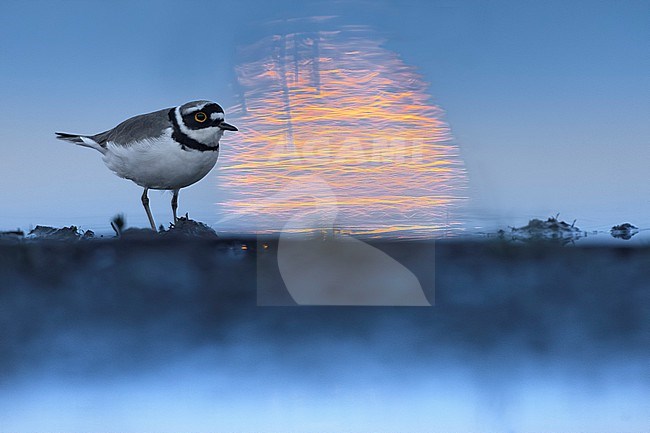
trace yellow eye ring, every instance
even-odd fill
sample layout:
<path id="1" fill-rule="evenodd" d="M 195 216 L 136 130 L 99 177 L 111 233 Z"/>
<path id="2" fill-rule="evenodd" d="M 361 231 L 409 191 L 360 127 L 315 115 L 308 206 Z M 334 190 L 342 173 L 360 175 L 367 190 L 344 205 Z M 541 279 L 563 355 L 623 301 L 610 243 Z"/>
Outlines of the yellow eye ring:
<path id="1" fill-rule="evenodd" d="M 207 116 L 205 113 L 201 112 L 197 112 L 194 117 L 195 121 L 202 123 L 206 121 L 207 120 Z"/>

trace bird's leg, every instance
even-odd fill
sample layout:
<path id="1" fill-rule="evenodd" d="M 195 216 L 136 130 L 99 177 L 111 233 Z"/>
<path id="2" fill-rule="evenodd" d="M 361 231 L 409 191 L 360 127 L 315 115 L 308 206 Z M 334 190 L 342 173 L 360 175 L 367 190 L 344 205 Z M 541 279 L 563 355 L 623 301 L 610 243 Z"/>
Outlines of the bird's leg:
<path id="1" fill-rule="evenodd" d="M 171 202 L 171 205 L 173 213 L 173 220 L 174 224 L 176 224 L 178 220 L 177 216 L 178 200 L 179 190 L 178 189 L 174 190 L 173 189 L 173 194 Z"/>
<path id="2" fill-rule="evenodd" d="M 148 188 L 144 188 L 144 190 L 141 199 L 151 226 L 152 230 L 156 231 L 156 228 L 154 220 L 150 210 L 149 203 L 149 199 L 147 195 L 148 191 Z"/>

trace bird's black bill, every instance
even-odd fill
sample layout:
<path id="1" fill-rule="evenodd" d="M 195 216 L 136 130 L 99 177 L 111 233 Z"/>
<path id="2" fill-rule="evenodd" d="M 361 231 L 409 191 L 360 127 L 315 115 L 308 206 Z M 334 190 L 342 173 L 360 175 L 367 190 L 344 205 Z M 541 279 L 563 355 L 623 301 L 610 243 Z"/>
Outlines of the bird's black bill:
<path id="1" fill-rule="evenodd" d="M 238 131 L 238 128 L 225 122 L 221 122 L 218 126 L 219 128 L 223 130 L 234 131 Z"/>

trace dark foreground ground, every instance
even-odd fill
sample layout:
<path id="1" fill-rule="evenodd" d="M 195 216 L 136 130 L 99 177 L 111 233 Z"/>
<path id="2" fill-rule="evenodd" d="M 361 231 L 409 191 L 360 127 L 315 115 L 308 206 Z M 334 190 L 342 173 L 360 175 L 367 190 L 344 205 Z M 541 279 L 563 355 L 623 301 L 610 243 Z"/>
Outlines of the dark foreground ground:
<path id="1" fill-rule="evenodd" d="M 496 431 L 522 432 L 645 431 L 650 422 L 650 248 L 567 247 L 545 244 L 517 245 L 501 242 L 370 242 L 415 275 L 430 306 L 299 306 L 280 276 L 277 241 L 162 239 L 0 242 L 0 431 L 166 431 L 245 432 Z M 349 272 L 360 270 L 367 286 L 390 287 L 390 275 L 350 259 Z M 317 256 L 299 266 L 319 268 L 318 272 L 299 276 L 305 285 L 324 280 L 340 270 Z M 357 275 L 343 291 L 360 284 Z"/>

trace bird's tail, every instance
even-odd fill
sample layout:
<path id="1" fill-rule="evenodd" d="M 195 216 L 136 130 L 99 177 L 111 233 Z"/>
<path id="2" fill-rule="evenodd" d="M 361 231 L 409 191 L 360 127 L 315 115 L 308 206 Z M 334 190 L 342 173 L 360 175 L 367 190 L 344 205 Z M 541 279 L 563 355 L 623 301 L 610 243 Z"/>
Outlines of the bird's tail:
<path id="1" fill-rule="evenodd" d="M 105 153 L 106 149 L 89 136 L 65 133 L 60 132 L 56 132 L 56 138 L 61 140 L 66 141 L 82 146 L 92 148 L 101 152 L 101 153 Z"/>

